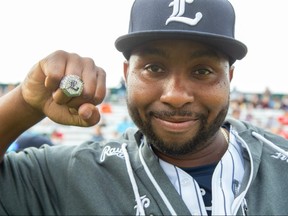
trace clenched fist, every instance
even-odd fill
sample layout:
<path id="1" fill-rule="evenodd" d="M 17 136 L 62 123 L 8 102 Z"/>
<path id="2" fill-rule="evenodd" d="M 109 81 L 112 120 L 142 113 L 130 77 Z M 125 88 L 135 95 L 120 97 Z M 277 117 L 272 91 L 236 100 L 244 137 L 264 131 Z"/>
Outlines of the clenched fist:
<path id="1" fill-rule="evenodd" d="M 22 94 L 25 102 L 55 122 L 66 125 L 85 126 L 91 126 L 97 123 L 100 119 L 100 115 L 96 106 L 102 102 L 105 96 L 106 88 L 105 80 L 106 76 L 104 70 L 96 66 L 94 62 L 91 58 L 85 58 L 78 55 L 61 51 L 56 51 L 42 60 L 33 67 L 21 85 Z M 68 97 L 59 87 L 61 80 L 68 75 L 77 75 L 84 82 L 84 87 L 80 96 L 74 97 Z"/>

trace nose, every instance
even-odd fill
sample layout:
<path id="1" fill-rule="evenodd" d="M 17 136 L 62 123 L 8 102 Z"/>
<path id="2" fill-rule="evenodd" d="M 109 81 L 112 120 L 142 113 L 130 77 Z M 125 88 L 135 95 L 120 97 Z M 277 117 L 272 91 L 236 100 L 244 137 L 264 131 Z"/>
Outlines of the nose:
<path id="1" fill-rule="evenodd" d="M 161 96 L 160 99 L 161 102 L 169 105 L 175 108 L 180 108 L 189 103 L 192 103 L 194 100 L 193 91 L 192 89 L 193 87 L 191 83 L 187 78 L 179 76 L 176 75 L 168 79 L 163 86 L 163 91 Z"/>

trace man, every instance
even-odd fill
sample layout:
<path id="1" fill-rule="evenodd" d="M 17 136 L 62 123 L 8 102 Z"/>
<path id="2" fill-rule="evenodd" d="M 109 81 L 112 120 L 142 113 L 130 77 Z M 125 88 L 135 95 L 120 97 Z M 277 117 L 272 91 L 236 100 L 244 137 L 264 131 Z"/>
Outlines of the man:
<path id="1" fill-rule="evenodd" d="M 7 151 L 21 151 L 29 147 L 32 147 L 39 148 L 44 144 L 50 145 L 50 146 L 54 145 L 52 141 L 49 137 L 48 135 L 36 133 L 34 132 L 26 132 L 22 134 L 18 137 L 16 141 L 12 143 Z"/>
<path id="2" fill-rule="evenodd" d="M 0 129 L 2 161 L 0 172 L 0 214 L 23 215 L 188 215 L 281 215 L 288 213 L 286 198 L 287 188 L 279 186 L 288 179 L 286 151 L 288 147 L 286 140 L 246 123 L 231 119 L 225 120 L 229 104 L 229 90 L 234 71 L 233 63 L 246 55 L 247 50 L 245 45 L 234 38 L 234 11 L 228 0 L 136 0 L 132 8 L 129 33 L 116 39 L 116 48 L 123 53 L 127 60 L 124 64 L 124 75 L 127 87 L 127 103 L 129 112 L 138 129 L 127 130 L 122 139 L 103 143 L 87 143 L 75 146 L 67 145 L 27 149 L 20 153 L 12 153 L 4 154 L 11 141 L 25 130 L 47 116 L 58 123 L 82 126 L 90 126 L 98 122 L 100 117 L 96 107 L 103 100 L 105 93 L 105 72 L 100 68 L 95 66 L 92 60 L 58 50 L 34 66 L 22 84 L 12 92 L 1 99 L 1 107 L 0 118 L 2 123 Z"/>

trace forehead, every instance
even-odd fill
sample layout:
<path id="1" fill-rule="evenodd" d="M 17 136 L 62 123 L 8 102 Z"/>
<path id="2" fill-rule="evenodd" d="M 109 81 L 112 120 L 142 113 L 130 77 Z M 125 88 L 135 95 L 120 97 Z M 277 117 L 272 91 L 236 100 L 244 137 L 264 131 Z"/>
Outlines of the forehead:
<path id="1" fill-rule="evenodd" d="M 137 47 L 132 50 L 131 55 L 155 55 L 164 57 L 168 58 L 170 55 L 170 53 L 177 52 L 175 53 L 183 54 L 187 55 L 192 58 L 208 57 L 223 58 L 228 58 L 227 56 L 218 50 L 211 46 L 202 43 L 196 42 L 189 40 L 154 40 L 156 41 L 149 42 L 141 45 Z"/>

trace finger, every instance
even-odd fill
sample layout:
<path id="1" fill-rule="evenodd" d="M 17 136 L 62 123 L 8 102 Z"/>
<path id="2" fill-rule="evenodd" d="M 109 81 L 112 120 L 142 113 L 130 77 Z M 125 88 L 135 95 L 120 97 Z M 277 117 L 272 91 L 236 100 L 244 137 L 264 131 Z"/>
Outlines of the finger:
<path id="1" fill-rule="evenodd" d="M 72 53 L 70 53 L 68 57 L 68 60 L 66 64 L 66 68 L 65 75 L 76 75 L 81 78 L 84 67 L 86 67 L 85 62 L 84 63 L 82 56 L 81 58 L 78 54 Z"/>
<path id="2" fill-rule="evenodd" d="M 83 94 L 83 98 L 89 101 L 95 105 L 96 105 L 100 104 L 103 100 L 105 96 L 106 92 L 106 76 L 105 71 L 101 68 L 96 66 L 92 60 L 86 59 L 90 62 L 91 66 L 84 69 L 82 76 L 85 81 L 84 89 Z M 94 72 L 95 73 L 91 74 L 90 70 Z"/>
<path id="3" fill-rule="evenodd" d="M 94 61 L 90 59 L 86 59 L 87 63 L 85 64 L 86 66 L 82 74 L 82 75 L 84 82 L 84 89 L 82 93 L 81 97 L 76 97 L 67 102 L 67 106 L 76 108 L 77 109 L 81 104 L 86 103 L 90 103 L 94 105 L 96 105 L 100 104 L 103 100 L 105 96 L 106 90 L 105 77 L 105 73 L 103 69 L 95 66 Z"/>
<path id="4" fill-rule="evenodd" d="M 85 63 L 82 58 L 79 55 L 75 54 L 70 54 L 68 57 L 68 62 L 67 60 L 65 71 L 65 75 L 62 79 L 60 83 L 61 86 L 62 80 L 66 78 L 64 77 L 68 77 L 66 81 L 70 82 L 68 76 L 75 76 L 81 78 L 83 72 L 83 68 L 87 67 L 86 66 Z M 63 90 L 62 88 L 62 91 L 56 91 L 56 93 L 54 96 L 55 100 L 60 104 L 64 104 L 71 100 L 71 96 L 67 95 L 69 89 L 66 90 L 67 89 Z M 64 91 L 68 91 L 65 95 L 65 92 Z M 68 85 L 71 83 L 67 83 Z M 72 90 L 72 88 L 70 89 L 71 90 Z"/>
<path id="5" fill-rule="evenodd" d="M 66 95 L 63 91 L 64 90 L 60 90 L 59 87 L 61 81 L 65 76 L 74 75 L 75 75 L 81 78 L 83 72 L 83 68 L 86 67 L 85 63 L 83 60 L 83 58 L 76 54 L 70 53 L 68 54 L 67 52 L 66 61 L 66 62 L 64 74 L 60 72 L 62 75 L 62 76 L 59 83 L 58 77 L 59 78 L 60 77 L 54 75 L 54 73 L 50 73 L 51 80 L 53 81 L 53 84 L 57 83 L 58 85 L 53 85 L 53 88 L 56 88 L 54 93 L 53 95 L 53 99 L 59 104 L 65 104 L 72 100 L 72 98 Z M 58 79 L 56 80 L 52 79 L 54 78 Z M 49 77 L 48 75 L 48 77 L 47 80 Z"/>
<path id="6" fill-rule="evenodd" d="M 64 51 L 56 51 L 40 61 L 40 65 L 42 69 L 42 70 L 46 77 L 45 82 L 45 87 L 53 91 L 55 91 L 59 86 L 60 82 L 66 71 L 66 66 L 68 59 L 69 53 L 68 53 Z"/>
<path id="7" fill-rule="evenodd" d="M 53 103 L 49 105 L 43 110 L 45 115 L 48 116 L 53 121 L 60 124 L 67 125 L 71 125 L 83 127 L 88 127 L 94 125 L 99 122 L 100 118 L 100 114 L 98 109 L 97 108 L 97 107 L 92 104 L 87 103 L 83 104 L 79 107 L 79 110 L 65 106 Z"/>
<path id="8" fill-rule="evenodd" d="M 86 58 L 82 61 L 85 61 L 85 66 L 87 66 L 83 69 L 82 78 L 82 79 L 84 83 L 84 88 L 81 96 L 82 96 L 83 99 L 92 103 L 95 104 L 95 99 L 94 97 L 96 89 L 98 68 L 96 66 L 93 60 L 89 58 Z"/>
<path id="9" fill-rule="evenodd" d="M 96 94 L 95 96 L 97 104 L 99 104 L 104 100 L 106 93 L 106 75 L 105 71 L 101 68 L 98 67 L 97 79 L 96 90 Z"/>
<path id="10" fill-rule="evenodd" d="M 95 106 L 92 104 L 82 104 L 79 108 L 78 113 L 80 117 L 82 120 L 82 124 L 85 126 L 90 126 L 94 125 L 100 121 L 100 115 L 99 111 L 96 106 Z"/>
<path id="11" fill-rule="evenodd" d="M 56 51 L 41 61 L 41 66 L 43 71 L 46 76 L 46 80 L 45 83 L 46 87 L 56 90 L 59 86 L 60 83 L 62 79 L 65 75 L 71 75 L 73 74 L 79 76 L 80 78 L 84 67 L 82 60 L 82 59 L 78 54 L 65 52 L 66 51 Z"/>
<path id="12" fill-rule="evenodd" d="M 56 103 L 60 105 L 67 104 L 74 98 L 70 97 L 67 97 L 64 93 L 59 87 L 54 93 L 53 91 L 53 99 Z"/>

